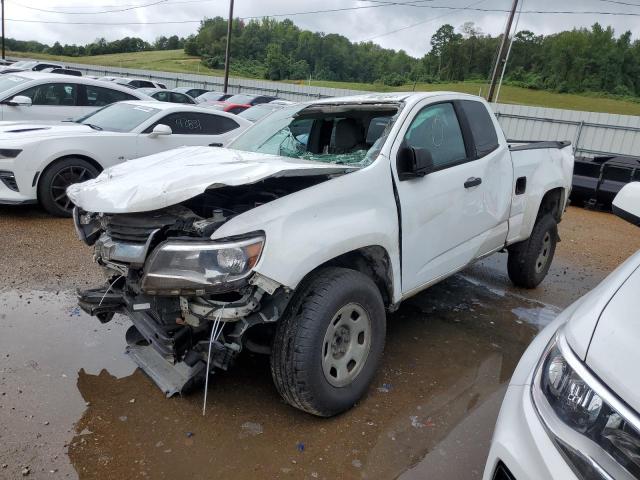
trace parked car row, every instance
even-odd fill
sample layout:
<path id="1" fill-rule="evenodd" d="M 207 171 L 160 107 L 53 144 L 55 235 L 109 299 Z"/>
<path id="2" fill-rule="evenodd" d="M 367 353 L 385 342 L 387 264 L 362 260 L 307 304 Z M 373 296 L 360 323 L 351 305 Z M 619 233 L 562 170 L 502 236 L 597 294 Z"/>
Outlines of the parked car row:
<path id="1" fill-rule="evenodd" d="M 111 84 L 83 77 L 62 76 L 57 74 L 29 71 L 21 71 L 0 76 L 0 116 L 2 121 L 51 121 L 68 120 L 85 115 L 101 107 L 115 102 L 127 100 L 153 100 L 148 95 L 116 84 Z"/>
<path id="2" fill-rule="evenodd" d="M 199 104 L 185 93 L 156 88 L 130 88 L 117 81 L 107 82 L 86 77 L 63 77 L 45 70 L 39 71 L 24 70 L 0 76 L 0 189 L 0 203 L 18 204 L 39 202 L 47 211 L 55 215 L 70 216 L 72 205 L 65 193 L 66 187 L 76 182 L 95 177 L 100 171 L 122 161 L 186 145 L 221 145 L 255 122 L 211 107 L 206 102 Z"/>
<path id="3" fill-rule="evenodd" d="M 86 78 L 119 85 L 130 89 L 137 90 L 159 101 L 175 103 L 194 104 L 198 103 L 231 113 L 238 114 L 254 106 L 279 100 L 277 97 L 264 95 L 228 94 L 195 87 L 177 87 L 169 91 L 164 83 L 154 81 L 150 79 L 109 76 L 95 77 L 90 76 Z M 60 64 L 31 60 L 26 60 L 0 66 L 0 74 L 5 74 L 30 71 L 35 71 L 81 77 L 83 73 Z"/>
<path id="4" fill-rule="evenodd" d="M 49 213 L 60 216 L 71 216 L 72 205 L 66 194 L 66 188 L 72 184 L 96 177 L 100 171 L 124 161 L 187 145 L 222 145 L 230 138 L 249 126 L 250 122 L 232 115 L 192 106 L 152 101 L 124 101 L 107 106 L 72 122 L 54 124 L 30 123 L 11 123 L 0 126 L 0 181 L 0 202 L 5 203 L 32 203 L 38 201 Z"/>

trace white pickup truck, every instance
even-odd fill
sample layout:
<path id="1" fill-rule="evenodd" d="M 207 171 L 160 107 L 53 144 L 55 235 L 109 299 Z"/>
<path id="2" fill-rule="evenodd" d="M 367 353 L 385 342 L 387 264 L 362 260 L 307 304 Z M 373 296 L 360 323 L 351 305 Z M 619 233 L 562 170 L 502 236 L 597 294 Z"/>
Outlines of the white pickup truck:
<path id="1" fill-rule="evenodd" d="M 198 383 L 215 368 L 226 369 L 243 349 L 270 354 L 272 375 L 278 391 L 289 404 L 318 416 L 330 416 L 350 408 L 364 395 L 380 363 L 385 341 L 385 310 L 396 310 L 402 301 L 489 254 L 507 249 L 509 276 L 516 285 L 530 289 L 540 283 L 548 271 L 558 238 L 557 227 L 568 200 L 574 160 L 568 142 L 551 142 L 510 145 L 486 102 L 478 97 L 456 93 L 374 94 L 291 105 L 271 114 L 240 135 L 225 148 L 186 147 L 123 163 L 106 170 L 95 179 L 69 187 L 67 193 L 75 204 L 74 219 L 79 237 L 95 248 L 95 260 L 105 269 L 108 280 L 104 287 L 79 292 L 79 306 L 105 323 L 116 313 L 126 313 L 134 324 L 127 333 L 127 353 L 170 396 Z"/>

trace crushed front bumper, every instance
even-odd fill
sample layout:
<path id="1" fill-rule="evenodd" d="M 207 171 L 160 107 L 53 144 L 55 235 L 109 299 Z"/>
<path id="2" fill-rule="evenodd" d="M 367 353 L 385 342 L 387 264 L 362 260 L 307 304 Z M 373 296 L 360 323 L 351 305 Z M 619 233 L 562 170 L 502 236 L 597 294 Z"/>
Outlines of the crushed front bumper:
<path id="1" fill-rule="evenodd" d="M 206 368 L 204 362 L 200 361 L 189 364 L 179 358 L 192 347 L 192 330 L 188 325 L 164 324 L 157 318 L 152 309 L 155 303 L 153 298 L 128 295 L 119 290 L 103 287 L 78 292 L 78 305 L 87 313 L 98 318 L 103 323 L 110 321 L 115 313 L 125 314 L 133 324 L 126 333 L 127 345 L 125 352 L 156 384 L 168 397 L 188 390 L 201 382 L 204 378 Z"/>

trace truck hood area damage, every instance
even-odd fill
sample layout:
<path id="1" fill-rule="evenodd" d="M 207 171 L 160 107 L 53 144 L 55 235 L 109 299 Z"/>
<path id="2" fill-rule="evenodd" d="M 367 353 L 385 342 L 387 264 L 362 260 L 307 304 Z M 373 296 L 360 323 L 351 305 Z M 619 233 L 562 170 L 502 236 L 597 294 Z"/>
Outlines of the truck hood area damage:
<path id="1" fill-rule="evenodd" d="M 70 186 L 67 191 L 68 197 L 84 211 L 117 214 L 153 211 L 181 203 L 204 193 L 209 189 L 253 184 L 268 178 L 340 175 L 358 169 L 353 166 L 339 165 L 215 147 L 183 147 L 120 164 L 104 171 L 97 178 Z"/>

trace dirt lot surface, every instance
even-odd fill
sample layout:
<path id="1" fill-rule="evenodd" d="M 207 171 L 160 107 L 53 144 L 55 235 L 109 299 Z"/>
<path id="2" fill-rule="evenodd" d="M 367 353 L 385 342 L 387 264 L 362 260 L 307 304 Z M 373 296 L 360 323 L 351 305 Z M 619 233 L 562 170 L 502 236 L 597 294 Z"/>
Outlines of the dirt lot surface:
<path id="1" fill-rule="evenodd" d="M 332 478 L 404 479 L 423 478 L 480 479 L 494 423 L 506 384 L 520 356 L 537 331 L 554 318 L 560 310 L 585 293 L 640 246 L 638 230 L 609 214 L 570 208 L 560 227 L 561 241 L 548 279 L 534 292 L 511 288 L 505 273 L 506 255 L 493 256 L 404 303 L 388 320 L 388 340 L 383 365 L 365 399 L 352 411 L 332 419 L 317 419 L 289 407 L 280 400 L 271 382 L 267 357 L 245 353 L 228 373 L 216 374 L 210 382 L 207 415 L 202 418 L 202 391 L 168 400 L 123 354 L 127 320 L 121 316 L 104 325 L 82 313 L 76 306 L 73 289 L 102 282 L 100 273 L 92 262 L 91 250 L 77 240 L 70 221 L 51 218 L 34 208 L 0 208 L 0 379 L 0 479 L 24 478 L 22 471 L 28 467 L 28 478 L 122 479 L 127 478 Z"/>

